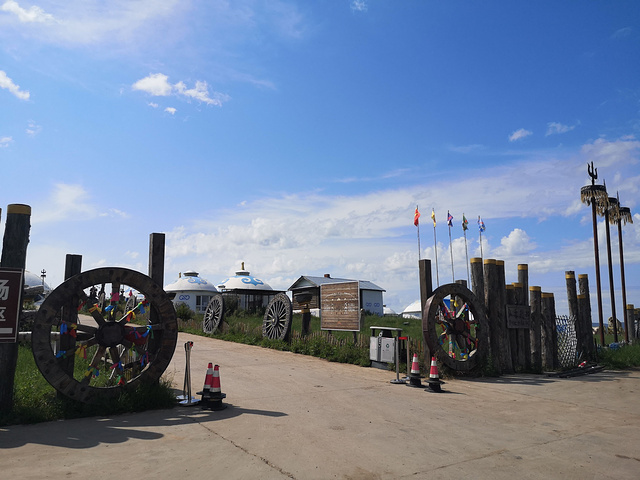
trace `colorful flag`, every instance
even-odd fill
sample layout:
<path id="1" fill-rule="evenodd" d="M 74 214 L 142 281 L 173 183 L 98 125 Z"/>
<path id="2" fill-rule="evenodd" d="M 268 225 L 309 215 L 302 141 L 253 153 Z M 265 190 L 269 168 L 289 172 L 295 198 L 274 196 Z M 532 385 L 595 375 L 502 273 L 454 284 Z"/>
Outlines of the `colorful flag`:
<path id="1" fill-rule="evenodd" d="M 448 210 L 447 219 L 447 223 L 449 227 L 453 226 L 452 220 L 453 222 L 453 217 Z"/>
<path id="2" fill-rule="evenodd" d="M 462 225 L 463 231 L 466 231 L 468 228 L 468 222 L 464 214 L 463 213 L 463 218 Z"/>
<path id="3" fill-rule="evenodd" d="M 434 228 L 436 227 L 436 223 L 435 212 L 433 208 L 432 210 L 431 217 L 432 219 Z"/>
<path id="4" fill-rule="evenodd" d="M 478 221 L 477 221 L 479 229 L 480 232 L 484 232 L 486 228 L 484 222 L 482 221 L 480 216 L 478 216 Z"/>
<path id="5" fill-rule="evenodd" d="M 417 226 L 419 225 L 419 222 L 420 214 L 417 206 L 415 211 L 414 218 L 414 225 Z"/>

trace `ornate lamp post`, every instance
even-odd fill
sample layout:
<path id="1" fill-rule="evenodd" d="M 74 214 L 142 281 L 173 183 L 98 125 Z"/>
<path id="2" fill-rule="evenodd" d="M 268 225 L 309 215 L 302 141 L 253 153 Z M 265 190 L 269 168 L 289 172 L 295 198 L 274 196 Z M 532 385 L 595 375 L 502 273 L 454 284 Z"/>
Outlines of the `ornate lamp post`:
<path id="1" fill-rule="evenodd" d="M 591 184 L 581 188 L 581 201 L 587 205 L 591 205 L 592 209 L 592 217 L 594 237 L 594 246 L 595 266 L 597 297 L 600 338 L 601 345 L 605 345 L 604 334 L 604 327 L 602 306 L 600 273 L 599 254 L 597 227 L 597 215 L 603 215 L 607 205 L 608 197 L 605 186 L 594 184 L 597 177 L 597 168 L 594 168 L 592 161 L 588 168 L 588 174 L 591 179 Z"/>
<path id="2" fill-rule="evenodd" d="M 618 206 L 617 210 L 616 221 L 618 229 L 620 263 L 621 282 L 625 329 L 625 341 L 629 344 L 630 319 L 626 307 L 626 287 L 624 267 L 623 245 L 622 230 L 622 224 L 633 223 L 633 219 L 629 207 L 623 207 L 619 206 L 619 195 L 617 195 Z"/>
<path id="3" fill-rule="evenodd" d="M 46 275 L 46 270 L 44 269 L 42 269 L 41 274 L 42 281 L 42 285 L 44 286 Z"/>
<path id="4" fill-rule="evenodd" d="M 615 224 L 617 219 L 617 212 L 619 205 L 617 198 L 613 197 L 608 197 L 608 206 L 605 210 L 605 222 L 606 234 L 609 278 L 611 303 L 612 317 L 614 338 L 614 342 L 618 342 L 617 320 L 615 303 L 614 286 L 612 263 L 611 243 L 610 238 L 610 224 Z"/>

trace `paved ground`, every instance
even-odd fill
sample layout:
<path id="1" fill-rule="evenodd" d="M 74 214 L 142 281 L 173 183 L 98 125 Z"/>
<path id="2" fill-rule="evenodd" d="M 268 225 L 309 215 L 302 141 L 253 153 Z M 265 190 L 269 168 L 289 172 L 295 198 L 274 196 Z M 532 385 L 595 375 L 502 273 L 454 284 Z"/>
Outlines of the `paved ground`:
<path id="1" fill-rule="evenodd" d="M 208 362 L 219 363 L 222 391 L 227 394 L 227 409 L 215 413 L 196 406 L 106 418 L 70 420 L 37 425 L 0 428 L 0 462 L 3 478 L 36 479 L 50 478 L 89 479 L 115 478 L 326 479 L 484 478 L 507 479 L 547 478 L 580 479 L 597 478 L 640 479 L 640 371 L 606 372 L 570 379 L 552 379 L 541 376 L 519 375 L 490 380 L 457 380 L 448 382 L 442 395 L 389 382 L 396 374 L 379 370 L 332 363 L 304 356 L 181 334 L 176 354 L 168 372 L 177 388 L 182 389 L 185 363 L 184 342 L 192 340 L 191 372 L 195 391 L 202 388 Z"/>

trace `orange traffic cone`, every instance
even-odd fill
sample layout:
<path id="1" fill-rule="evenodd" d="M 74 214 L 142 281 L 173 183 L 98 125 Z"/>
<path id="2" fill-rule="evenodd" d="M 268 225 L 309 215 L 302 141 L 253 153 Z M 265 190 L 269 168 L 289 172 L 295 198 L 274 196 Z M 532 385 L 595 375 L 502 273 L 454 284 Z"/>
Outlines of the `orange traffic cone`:
<path id="1" fill-rule="evenodd" d="M 219 366 L 215 365 L 213 372 L 212 379 L 212 383 L 208 403 L 210 408 L 215 411 L 224 409 L 227 406 L 222 403 L 222 399 L 226 398 L 226 394 L 222 393 L 221 389 L 219 373 Z"/>
<path id="2" fill-rule="evenodd" d="M 213 363 L 209 362 L 205 378 L 203 389 L 201 392 L 197 392 L 197 394 L 202 396 L 202 401 L 205 402 L 209 400 L 211 394 L 211 390 L 213 382 Z"/>
<path id="3" fill-rule="evenodd" d="M 411 369 L 408 386 L 415 387 L 424 387 L 421 383 L 420 372 L 417 354 L 414 354 L 413 357 Z"/>
<path id="4" fill-rule="evenodd" d="M 439 379 L 438 369 L 436 359 L 434 355 L 431 361 L 430 373 L 428 383 L 430 389 L 434 392 L 441 392 L 441 385 L 445 383 Z"/>

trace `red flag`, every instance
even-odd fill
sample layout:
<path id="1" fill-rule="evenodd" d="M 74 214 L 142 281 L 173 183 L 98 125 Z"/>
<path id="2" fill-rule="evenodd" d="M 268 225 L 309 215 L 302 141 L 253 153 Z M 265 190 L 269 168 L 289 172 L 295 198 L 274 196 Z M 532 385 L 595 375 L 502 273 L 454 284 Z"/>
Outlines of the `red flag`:
<path id="1" fill-rule="evenodd" d="M 414 218 L 414 225 L 417 226 L 419 225 L 419 222 L 420 214 L 417 206 L 415 211 Z"/>

